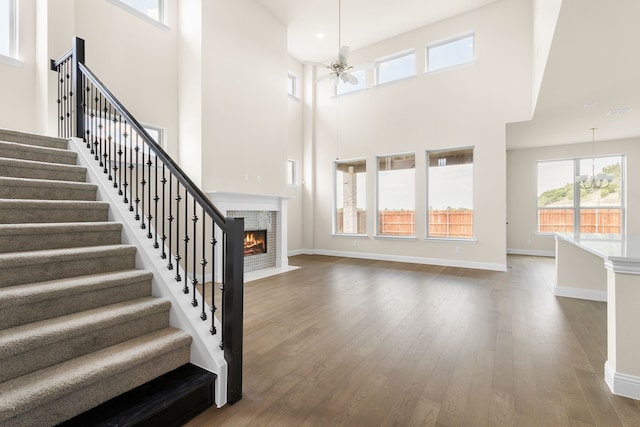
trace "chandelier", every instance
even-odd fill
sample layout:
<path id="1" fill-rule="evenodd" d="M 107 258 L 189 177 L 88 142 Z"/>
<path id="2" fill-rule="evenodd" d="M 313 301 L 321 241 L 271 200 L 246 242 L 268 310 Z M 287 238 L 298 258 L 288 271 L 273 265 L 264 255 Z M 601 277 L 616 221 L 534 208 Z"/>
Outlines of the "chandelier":
<path id="1" fill-rule="evenodd" d="M 609 185 L 613 178 L 613 176 L 608 174 L 602 173 L 595 174 L 595 130 L 598 128 L 591 128 L 592 134 L 592 174 L 590 175 L 583 174 L 575 177 L 575 180 L 579 185 L 581 189 L 598 189 L 605 188 Z"/>

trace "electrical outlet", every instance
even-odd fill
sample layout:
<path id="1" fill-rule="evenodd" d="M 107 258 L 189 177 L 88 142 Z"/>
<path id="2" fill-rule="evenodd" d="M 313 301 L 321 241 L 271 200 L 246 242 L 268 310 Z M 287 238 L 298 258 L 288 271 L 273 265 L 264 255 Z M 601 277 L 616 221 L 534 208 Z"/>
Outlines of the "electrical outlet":
<path id="1" fill-rule="evenodd" d="M 457 246 L 455 248 L 455 252 L 456 254 L 460 254 L 461 252 L 461 247 Z"/>
<path id="2" fill-rule="evenodd" d="M 352 244 L 355 248 L 357 245 L 357 241 L 354 240 L 352 243 Z"/>

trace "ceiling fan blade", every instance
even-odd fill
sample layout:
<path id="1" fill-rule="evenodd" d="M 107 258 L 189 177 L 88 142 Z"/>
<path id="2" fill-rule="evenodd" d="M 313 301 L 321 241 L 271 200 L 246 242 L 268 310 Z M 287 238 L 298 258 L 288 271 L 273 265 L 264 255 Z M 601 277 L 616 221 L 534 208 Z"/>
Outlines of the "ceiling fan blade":
<path id="1" fill-rule="evenodd" d="M 350 73 L 343 73 L 343 76 L 346 76 L 346 82 L 350 83 L 350 84 L 354 85 L 358 83 L 358 81 L 357 77 Z"/>
<path id="2" fill-rule="evenodd" d="M 346 45 L 341 47 L 339 52 L 338 59 L 339 63 L 342 64 L 347 64 L 349 56 L 350 50 L 349 46 L 346 46 Z"/>

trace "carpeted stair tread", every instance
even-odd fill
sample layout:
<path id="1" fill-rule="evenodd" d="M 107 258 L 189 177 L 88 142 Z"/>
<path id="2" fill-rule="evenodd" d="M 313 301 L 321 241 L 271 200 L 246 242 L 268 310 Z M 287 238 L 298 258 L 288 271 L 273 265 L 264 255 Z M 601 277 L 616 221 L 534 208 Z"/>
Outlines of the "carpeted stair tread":
<path id="1" fill-rule="evenodd" d="M 0 199 L 28 199 L 51 200 L 75 200 L 96 201 L 97 185 L 87 183 L 63 181 L 34 179 L 28 178 L 0 177 Z"/>
<path id="2" fill-rule="evenodd" d="M 136 300 L 128 301 L 16 327 L 0 331 L 0 382 L 9 380 L 65 361 L 169 326 L 169 317 L 170 301 L 160 298 L 147 296 Z"/>
<path id="3" fill-rule="evenodd" d="M 7 158 L 0 157 L 0 176 L 11 177 L 17 177 L 50 180 L 72 181 L 79 182 L 85 182 L 86 178 L 86 168 L 80 166 L 59 164 L 42 162 Z"/>
<path id="4" fill-rule="evenodd" d="M 121 240 L 122 224 L 113 222 L 79 222 L 77 223 L 39 223 L 17 224 L 0 224 L 0 253 L 13 252 L 33 251 L 37 250 L 109 245 L 119 244 Z"/>
<path id="5" fill-rule="evenodd" d="M 7 328 L 91 309 L 128 300 L 151 295 L 151 287 L 152 273 L 144 270 L 126 270 L 109 273 L 103 273 L 0 288 L 0 328 Z"/>
<path id="6" fill-rule="evenodd" d="M 19 143 L 0 141 L 0 157 L 35 161 L 60 164 L 75 165 L 77 161 L 77 154 L 66 149 L 62 149 L 36 146 Z"/>
<path id="7" fill-rule="evenodd" d="M 59 279 L 97 273 L 131 269 L 135 267 L 135 259 L 136 247 L 129 245 L 107 245 L 101 246 L 57 249 L 0 254 L 0 270 L 4 271 L 0 278 L 0 287 L 19 285 L 35 282 Z"/>
<path id="8" fill-rule="evenodd" d="M 173 328 L 165 328 L 158 331 L 28 374 L 0 384 L 0 426 L 19 425 L 32 425 L 57 423 L 100 404 L 130 389 L 138 386 L 189 361 L 189 347 L 192 339 L 188 334 Z M 83 396 L 82 402 L 76 396 Z"/>
<path id="9" fill-rule="evenodd" d="M 61 138 L 28 133 L 12 130 L 0 129 L 0 141 L 15 142 L 27 145 L 62 149 L 66 149 L 68 146 L 68 140 Z"/>
<path id="10" fill-rule="evenodd" d="M 87 222 L 108 221 L 109 202 L 91 201 L 42 200 L 32 199 L 0 199 L 0 223 L 8 224 L 27 223 L 75 222 Z"/>

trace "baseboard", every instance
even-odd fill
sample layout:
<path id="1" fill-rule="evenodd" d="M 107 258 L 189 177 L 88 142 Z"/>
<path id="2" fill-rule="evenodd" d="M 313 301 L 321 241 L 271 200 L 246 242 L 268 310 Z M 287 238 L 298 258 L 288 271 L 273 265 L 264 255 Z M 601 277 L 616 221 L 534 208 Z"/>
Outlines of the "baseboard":
<path id="1" fill-rule="evenodd" d="M 313 254 L 319 255 L 373 260 L 384 261 L 399 262 L 417 264 L 443 266 L 485 270 L 505 272 L 507 268 L 506 264 L 501 264 L 485 263 L 469 261 L 458 261 L 449 259 L 429 258 L 403 256 L 373 253 L 353 252 L 341 251 L 319 250 L 314 250 Z"/>
<path id="2" fill-rule="evenodd" d="M 534 256 L 549 257 L 555 257 L 555 251 L 534 250 L 530 250 L 513 248 L 507 248 L 507 254 L 520 255 Z"/>
<path id="3" fill-rule="evenodd" d="M 588 289 L 569 287 L 560 287 L 556 285 L 554 288 L 554 295 L 561 297 L 566 297 L 579 299 L 596 301 L 605 302 L 607 301 L 607 292 L 605 291 L 592 290 Z"/>
<path id="4" fill-rule="evenodd" d="M 294 250 L 288 251 L 288 256 L 290 257 L 300 255 L 312 255 L 313 253 L 313 251 L 312 250 L 304 249 L 297 249 L 299 250 Z"/>
<path id="5" fill-rule="evenodd" d="M 631 398 L 636 400 L 640 400 L 640 377 L 618 373 L 614 371 L 608 361 L 604 365 L 605 377 L 605 381 L 613 394 L 620 396 Z"/>

